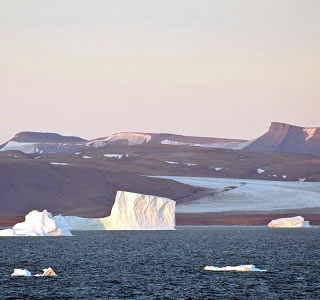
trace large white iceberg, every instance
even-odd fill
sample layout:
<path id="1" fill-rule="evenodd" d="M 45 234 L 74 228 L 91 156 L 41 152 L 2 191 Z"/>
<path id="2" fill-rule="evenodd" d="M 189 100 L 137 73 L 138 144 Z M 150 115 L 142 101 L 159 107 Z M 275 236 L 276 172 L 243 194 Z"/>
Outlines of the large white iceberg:
<path id="1" fill-rule="evenodd" d="M 206 266 L 204 269 L 204 270 L 209 271 L 228 271 L 247 272 L 264 272 L 267 270 L 260 269 L 258 268 L 254 265 L 241 265 L 237 266 L 228 266 L 224 267 Z"/>
<path id="2" fill-rule="evenodd" d="M 269 228 L 295 228 L 310 227 L 309 221 L 305 221 L 303 217 L 299 216 L 295 216 L 297 217 L 283 218 L 276 219 L 271 221 L 268 225 Z"/>
<path id="3" fill-rule="evenodd" d="M 25 216 L 25 221 L 14 225 L 12 229 L 6 229 L 0 231 L 0 236 L 72 236 L 70 231 L 68 225 L 60 215 L 55 217 L 53 217 L 51 213 L 47 212 L 47 209 L 40 212 L 36 210 L 33 210 Z"/>
<path id="4" fill-rule="evenodd" d="M 98 219 L 90 218 L 84 218 L 68 216 L 64 217 L 71 230 L 175 230 L 175 206 L 176 202 L 170 199 L 156 196 L 139 194 L 123 191 L 118 191 L 116 195 L 116 199 L 111 211 L 111 215 L 108 217 Z"/>

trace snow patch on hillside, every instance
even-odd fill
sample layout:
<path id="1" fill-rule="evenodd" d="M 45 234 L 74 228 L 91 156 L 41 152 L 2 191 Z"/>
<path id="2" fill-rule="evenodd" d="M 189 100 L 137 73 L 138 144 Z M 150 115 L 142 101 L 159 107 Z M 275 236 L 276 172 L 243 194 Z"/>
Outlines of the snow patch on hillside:
<path id="1" fill-rule="evenodd" d="M 52 165 L 57 165 L 66 166 L 70 166 L 70 164 L 68 163 L 52 162 L 49 163 Z"/>
<path id="2" fill-rule="evenodd" d="M 112 158 L 116 158 L 120 159 L 124 156 L 121 154 L 104 154 L 104 157 Z"/>
<path id="3" fill-rule="evenodd" d="M 87 145 L 90 145 L 96 147 L 100 147 L 104 146 L 110 142 L 115 142 L 123 140 L 126 140 L 128 143 L 128 145 L 137 145 L 145 143 L 148 143 L 151 139 L 151 135 L 144 134 L 140 133 L 119 133 L 108 137 L 94 140 L 87 143 Z"/>
<path id="4" fill-rule="evenodd" d="M 15 150 L 20 151 L 27 154 L 36 153 L 37 148 L 35 143 L 27 143 L 23 142 L 9 141 L 0 151 Z"/>
<path id="5" fill-rule="evenodd" d="M 161 141 L 161 144 L 170 145 L 174 145 L 193 146 L 201 147 L 214 148 L 218 148 L 234 150 L 241 150 L 243 149 L 253 142 L 255 140 L 251 140 L 246 142 L 235 142 L 215 143 L 189 143 L 174 141 L 166 139 Z"/>
<path id="6" fill-rule="evenodd" d="M 306 142 L 313 137 L 316 132 L 317 128 L 306 128 L 302 130 L 307 134 L 307 137 L 305 139 Z"/>

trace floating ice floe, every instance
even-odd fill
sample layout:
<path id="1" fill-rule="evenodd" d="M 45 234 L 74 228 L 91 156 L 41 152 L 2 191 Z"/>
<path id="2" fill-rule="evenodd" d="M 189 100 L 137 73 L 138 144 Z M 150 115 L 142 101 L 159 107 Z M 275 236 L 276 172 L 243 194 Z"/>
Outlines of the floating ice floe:
<path id="1" fill-rule="evenodd" d="M 76 152 L 73 154 L 78 155 L 82 154 L 80 153 L 82 152 Z"/>
<path id="2" fill-rule="evenodd" d="M 87 159 L 91 159 L 93 157 L 88 156 L 84 155 L 86 156 L 82 156 L 82 158 Z"/>
<path id="3" fill-rule="evenodd" d="M 68 163 L 64 163 L 54 162 L 50 162 L 51 165 L 57 165 L 66 166 L 70 166 L 70 164 Z"/>
<path id="4" fill-rule="evenodd" d="M 268 225 L 269 228 L 297 228 L 310 227 L 310 225 L 309 221 L 305 221 L 303 217 L 299 216 L 295 216 L 297 217 L 283 218 L 276 219 L 271 221 Z"/>
<path id="5" fill-rule="evenodd" d="M 282 175 L 282 178 L 285 179 L 287 178 L 287 175 Z"/>
<path id="6" fill-rule="evenodd" d="M 223 271 L 227 271 L 246 272 L 266 272 L 267 270 L 260 269 L 255 267 L 255 265 L 240 265 L 238 266 L 228 266 L 224 267 L 206 266 L 204 269 L 204 270 L 209 271 L 219 271 L 219 272 Z"/>
<path id="7" fill-rule="evenodd" d="M 258 168 L 257 170 L 258 174 L 264 173 L 266 171 L 264 169 Z"/>
<path id="8" fill-rule="evenodd" d="M 6 229 L 0 231 L 0 236 L 72 236 L 68 226 L 61 215 L 53 217 L 51 213 L 50 213 L 45 210 L 41 212 L 35 210 L 28 213 L 25 217 L 25 221 L 14 225 L 12 229 Z"/>
<path id="9" fill-rule="evenodd" d="M 31 272 L 26 269 L 14 269 L 14 272 L 10 275 L 13 276 L 25 276 L 27 277 L 32 276 Z"/>
<path id="10" fill-rule="evenodd" d="M 57 275 L 53 269 L 49 267 L 50 268 L 44 269 L 42 274 L 38 274 L 32 275 L 31 272 L 26 269 L 14 269 L 14 272 L 10 275 L 14 277 L 16 276 L 20 276 L 31 277 L 31 276 L 38 277 L 56 277 Z"/>
<path id="11" fill-rule="evenodd" d="M 84 230 L 105 230 L 105 228 L 103 224 L 99 218 L 86 218 L 74 216 L 63 216 L 64 219 L 67 223 L 71 231 Z"/>
<path id="12" fill-rule="evenodd" d="M 109 217 L 101 218 L 84 218 L 69 216 L 63 217 L 66 221 L 72 230 L 175 230 L 175 206 L 176 202 L 170 199 L 156 196 L 140 194 L 122 191 L 118 191 L 116 197 L 115 202 L 113 206 Z"/>
<path id="13" fill-rule="evenodd" d="M 121 154 L 104 154 L 104 157 L 112 158 L 116 158 L 120 159 L 124 156 Z M 126 156 L 127 158 L 127 155 Z"/>
<path id="14" fill-rule="evenodd" d="M 191 166 L 196 166 L 198 164 L 194 163 L 183 163 L 184 165 Z"/>
<path id="15" fill-rule="evenodd" d="M 219 171 L 223 168 L 221 167 L 220 167 L 213 168 L 217 171 Z"/>

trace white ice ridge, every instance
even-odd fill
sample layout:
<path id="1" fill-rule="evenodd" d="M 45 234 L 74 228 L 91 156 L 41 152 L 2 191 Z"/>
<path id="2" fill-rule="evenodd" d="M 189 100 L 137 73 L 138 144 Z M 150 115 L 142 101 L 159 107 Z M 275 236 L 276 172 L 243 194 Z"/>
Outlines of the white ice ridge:
<path id="1" fill-rule="evenodd" d="M 229 271 L 246 272 L 265 272 L 268 270 L 265 270 L 257 268 L 256 267 L 255 265 L 240 265 L 238 266 L 229 266 L 223 267 L 207 266 L 203 269 L 209 271 Z"/>
<path id="2" fill-rule="evenodd" d="M 32 276 L 37 277 L 53 277 L 57 276 L 53 269 L 49 267 L 50 268 L 44 269 L 42 274 L 38 274 L 32 275 L 31 272 L 26 269 L 14 269 L 14 272 L 10 275 L 13 276 L 24 276 L 28 277 Z"/>
<path id="3" fill-rule="evenodd" d="M 310 227 L 309 221 L 305 221 L 303 217 L 299 216 L 295 216 L 297 217 L 283 218 L 276 219 L 271 221 L 268 225 L 269 228 L 295 228 Z"/>
<path id="4" fill-rule="evenodd" d="M 68 226 L 61 215 L 53 217 L 51 213 L 47 212 L 47 210 L 40 212 L 36 210 L 33 210 L 25 216 L 25 221 L 14 225 L 12 229 L 6 229 L 0 231 L 0 236 L 72 236 Z"/>
<path id="5" fill-rule="evenodd" d="M 107 217 L 98 219 L 74 217 L 70 216 L 64 217 L 72 230 L 175 230 L 175 208 L 176 202 L 170 199 L 156 196 L 140 194 L 122 191 L 118 191 L 116 197 L 115 202 L 112 208 L 110 217 Z"/>

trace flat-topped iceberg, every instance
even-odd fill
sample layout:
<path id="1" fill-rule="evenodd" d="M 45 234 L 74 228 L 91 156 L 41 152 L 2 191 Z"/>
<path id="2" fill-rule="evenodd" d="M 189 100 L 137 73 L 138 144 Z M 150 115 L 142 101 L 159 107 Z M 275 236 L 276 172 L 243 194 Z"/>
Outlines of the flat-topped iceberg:
<path id="1" fill-rule="evenodd" d="M 237 266 L 228 266 L 224 267 L 206 266 L 204 269 L 204 270 L 209 271 L 228 271 L 247 272 L 264 272 L 267 270 L 260 269 L 258 268 L 254 265 L 241 265 Z"/>
<path id="2" fill-rule="evenodd" d="M 25 216 L 25 221 L 14 225 L 12 229 L 6 229 L 0 231 L 0 236 L 72 236 L 72 235 L 67 224 L 61 216 L 53 217 L 51 213 L 47 212 L 47 209 L 40 212 L 36 210 L 33 210 Z"/>
<path id="3" fill-rule="evenodd" d="M 175 225 L 175 201 L 165 198 L 150 195 L 146 195 L 122 191 L 118 191 L 116 197 L 115 202 L 112 208 L 110 216 L 102 219 L 101 220 L 107 230 L 173 230 Z"/>
<path id="4" fill-rule="evenodd" d="M 295 216 L 297 217 L 282 218 L 276 219 L 271 221 L 268 225 L 269 228 L 297 228 L 310 227 L 309 221 L 305 221 L 303 217 L 299 216 Z"/>
<path id="5" fill-rule="evenodd" d="M 111 211 L 111 215 L 107 217 L 98 219 L 90 218 L 84 218 L 68 216 L 64 217 L 71 230 L 175 230 L 175 206 L 176 202 L 170 199 L 156 196 L 133 193 L 124 191 L 117 191 L 116 198 Z"/>

